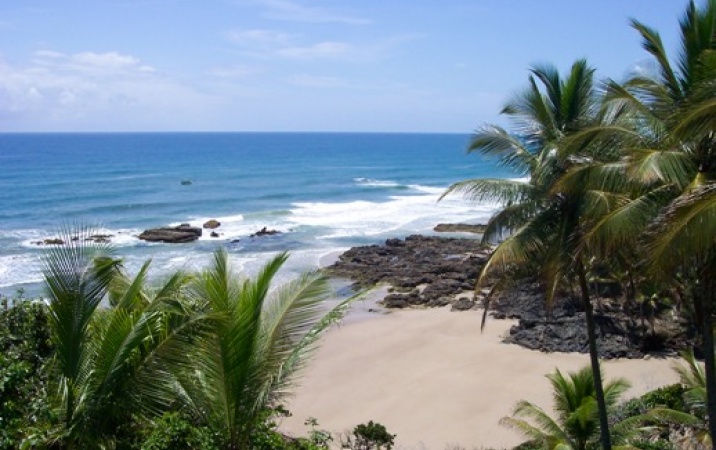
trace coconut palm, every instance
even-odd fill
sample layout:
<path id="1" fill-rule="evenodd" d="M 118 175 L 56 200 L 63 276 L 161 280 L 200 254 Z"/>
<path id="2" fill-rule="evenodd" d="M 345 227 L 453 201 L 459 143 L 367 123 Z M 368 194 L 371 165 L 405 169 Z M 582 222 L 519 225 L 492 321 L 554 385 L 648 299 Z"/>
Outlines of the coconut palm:
<path id="1" fill-rule="evenodd" d="M 584 214 L 599 205 L 601 198 L 576 183 L 566 189 L 558 182 L 568 171 L 585 164 L 613 161 L 616 156 L 613 152 L 595 151 L 588 141 L 581 145 L 571 145 L 568 152 L 561 149 L 563 142 L 571 136 L 592 125 L 596 118 L 596 99 L 593 84 L 593 71 L 583 59 L 574 63 L 568 76 L 564 80 L 554 68 L 547 66 L 532 69 L 529 88 L 505 107 L 502 112 L 514 120 L 517 125 L 514 135 L 494 126 L 483 127 L 472 140 L 468 151 L 498 157 L 501 163 L 529 177 L 528 181 L 483 179 L 463 181 L 450 187 L 446 194 L 457 192 L 476 200 L 490 200 L 502 202 L 506 207 L 490 219 L 484 238 L 489 239 L 506 227 L 513 232 L 496 247 L 480 274 L 478 286 L 499 275 L 504 276 L 525 268 L 536 268 L 546 287 L 547 308 L 551 305 L 560 285 L 567 281 L 575 282 L 579 285 L 586 321 L 590 355 L 601 426 L 602 444 L 605 449 L 611 448 L 606 407 L 601 381 L 593 313 L 587 281 L 586 254 L 579 244 L 585 224 Z"/>
<path id="2" fill-rule="evenodd" d="M 585 367 L 580 370 L 564 376 L 558 369 L 552 374 L 546 375 L 552 384 L 554 403 L 553 408 L 557 415 L 554 419 L 544 409 L 533 403 L 523 400 L 516 405 L 513 412 L 514 417 L 506 417 L 501 420 L 501 424 L 519 431 L 528 439 L 537 443 L 544 449 L 584 450 L 597 444 L 599 437 L 599 424 L 597 403 L 595 397 L 595 384 L 590 367 Z M 627 380 L 620 378 L 607 383 L 604 389 L 606 404 L 610 409 L 616 405 L 620 397 L 630 386 Z M 618 440 L 623 440 L 637 432 L 632 422 L 614 425 Z"/>
<path id="3" fill-rule="evenodd" d="M 151 367 L 170 354 L 179 350 L 172 343 L 174 337 L 182 334 L 182 328 L 191 322 L 191 318 L 173 300 L 181 284 L 176 276 L 160 290 L 162 296 L 155 301 L 141 302 L 148 263 L 132 281 L 122 273 L 120 261 L 111 256 L 111 249 L 103 244 L 92 243 L 87 239 L 92 233 L 86 229 L 76 233 L 67 230 L 64 241 L 68 243 L 49 250 L 45 262 L 45 281 L 49 302 L 48 306 L 52 336 L 56 350 L 55 363 L 61 376 L 57 401 L 61 420 L 59 428 L 50 439 L 63 448 L 92 448 L 111 445 L 117 430 L 127 422 L 134 411 L 158 409 L 172 402 L 160 377 Z M 108 308 L 99 308 L 110 285 L 119 278 L 126 278 L 126 291 Z"/>
<path id="4" fill-rule="evenodd" d="M 287 253 L 282 253 L 269 261 L 254 279 L 238 279 L 231 271 L 226 251 L 217 251 L 214 256 L 213 265 L 198 277 L 192 288 L 192 297 L 197 309 L 214 316 L 210 332 L 197 337 L 193 348 L 187 350 L 183 364 L 184 370 L 179 373 L 176 386 L 179 397 L 191 411 L 218 434 L 229 449 L 248 449 L 253 431 L 265 415 L 266 408 L 273 406 L 284 396 L 296 372 L 303 364 L 321 333 L 332 323 L 342 316 L 348 301 L 342 303 L 326 315 L 324 302 L 327 292 L 326 278 L 319 273 L 307 273 L 270 292 L 272 281 L 287 258 Z"/>
<path id="5" fill-rule="evenodd" d="M 713 355 L 712 307 L 716 288 L 712 281 L 716 275 L 716 244 L 713 236 L 716 229 L 716 140 L 714 134 L 716 119 L 715 87 L 716 61 L 716 0 L 707 0 L 701 10 L 691 1 L 681 21 L 682 49 L 674 66 L 670 61 L 657 31 L 637 21 L 631 22 L 642 38 L 643 46 L 655 59 L 658 69 L 656 74 L 634 76 L 623 84 L 608 81 L 606 91 L 606 115 L 610 121 L 572 136 L 572 144 L 582 145 L 586 140 L 612 146 L 625 156 L 609 166 L 594 166 L 591 175 L 579 174 L 582 178 L 590 178 L 589 186 L 602 185 L 614 195 L 616 207 L 592 223 L 591 229 L 584 234 L 582 244 L 605 255 L 629 240 L 635 241 L 640 237 L 650 278 L 678 283 L 677 276 L 689 280 L 680 286 L 691 298 L 704 346 L 710 417 L 716 417 L 716 362 Z M 711 435 L 716 434 L 716 419 L 710 425 Z M 642 233 L 650 222 L 649 233 Z"/>

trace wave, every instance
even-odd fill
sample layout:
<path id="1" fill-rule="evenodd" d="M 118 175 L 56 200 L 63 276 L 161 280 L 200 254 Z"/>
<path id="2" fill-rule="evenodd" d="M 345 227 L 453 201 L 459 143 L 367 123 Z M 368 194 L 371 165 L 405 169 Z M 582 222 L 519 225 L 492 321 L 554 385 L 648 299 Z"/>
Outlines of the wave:
<path id="1" fill-rule="evenodd" d="M 362 186 L 373 187 L 401 188 L 405 188 L 406 186 L 394 181 L 388 180 L 380 180 L 368 178 L 358 177 L 359 178 L 354 178 L 354 182 Z"/>
<path id="2" fill-rule="evenodd" d="M 310 202 L 294 203 L 293 213 L 288 220 L 296 226 L 312 227 L 323 231 L 319 238 L 339 238 L 377 236 L 393 234 L 397 235 L 411 233 L 429 233 L 438 222 L 485 222 L 493 215 L 497 208 L 495 204 L 481 203 L 477 204 L 454 198 L 438 202 L 439 196 L 443 190 L 436 188 L 425 188 L 430 192 L 422 195 L 413 195 L 393 196 L 383 202 L 359 200 L 347 202 Z"/>

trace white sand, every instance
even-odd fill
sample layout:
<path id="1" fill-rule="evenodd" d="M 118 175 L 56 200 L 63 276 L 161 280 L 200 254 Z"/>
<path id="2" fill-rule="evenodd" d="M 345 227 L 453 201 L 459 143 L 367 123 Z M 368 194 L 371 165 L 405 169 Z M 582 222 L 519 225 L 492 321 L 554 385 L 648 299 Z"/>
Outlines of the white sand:
<path id="1" fill-rule="evenodd" d="M 448 308 L 401 311 L 365 318 L 365 306 L 355 305 L 362 312 L 360 320 L 349 320 L 328 332 L 322 341 L 321 347 L 303 374 L 292 398 L 285 404 L 293 415 L 282 422 L 281 429 L 291 434 L 304 436 L 307 429 L 303 424 L 308 417 L 316 417 L 320 428 L 339 433 L 370 420 L 379 422 L 396 435 L 397 448 L 443 450 L 449 445 L 459 445 L 467 449 L 486 447 L 506 448 L 524 441 L 520 435 L 497 424 L 500 418 L 509 414 L 517 400 L 526 399 L 550 409 L 552 401 L 549 382 L 544 375 L 558 368 L 564 372 L 576 370 L 589 363 L 587 354 L 548 354 L 501 343 L 501 338 L 514 322 L 489 319 L 484 334 L 479 329 L 481 311 L 451 312 Z M 607 361 L 602 366 L 606 378 L 625 376 L 633 385 L 625 399 L 678 380 L 669 359 Z"/>

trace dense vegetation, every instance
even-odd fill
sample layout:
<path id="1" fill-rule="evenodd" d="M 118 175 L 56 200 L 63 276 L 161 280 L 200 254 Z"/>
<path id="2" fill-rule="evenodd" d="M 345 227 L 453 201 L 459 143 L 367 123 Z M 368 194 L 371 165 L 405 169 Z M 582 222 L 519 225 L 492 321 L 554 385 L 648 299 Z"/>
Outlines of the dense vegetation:
<path id="1" fill-rule="evenodd" d="M 672 63 L 657 31 L 634 19 L 632 25 L 655 62 L 654 73 L 638 73 L 624 81 L 594 81 L 594 70 L 585 59 L 575 62 L 565 77 L 549 64 L 532 68 L 527 89 L 507 104 L 502 112 L 515 122 L 514 130 L 486 124 L 473 137 L 468 150 L 497 158 L 529 180 L 479 179 L 457 183 L 447 191 L 502 202 L 506 207 L 491 219 L 484 234 L 488 241 L 508 230 L 510 235 L 497 246 L 481 274 L 479 283 L 502 287 L 505 280 L 538 275 L 545 289 L 548 307 L 561 292 L 578 291 L 587 324 L 591 366 L 567 377 L 558 371 L 551 375 L 557 418 L 524 400 L 503 423 L 522 431 L 529 440 L 521 448 L 610 449 L 615 444 L 647 449 L 716 447 L 716 360 L 714 355 L 713 320 L 716 285 L 716 0 L 706 0 L 701 7 L 690 1 L 681 22 L 682 49 Z M 81 232 L 66 235 L 66 245 L 50 249 L 46 259 L 47 303 L 17 298 L 0 303 L 0 449 L 25 448 L 76 449 L 325 449 L 332 438 L 312 420 L 313 431 L 304 439 L 288 439 L 276 431 L 274 423 L 282 397 L 323 330 L 340 317 L 345 303 L 325 315 L 319 305 L 326 295 L 326 278 L 313 272 L 271 291 L 272 281 L 287 256 L 283 253 L 267 263 L 253 280 L 233 275 L 226 252 L 217 252 L 211 267 L 198 274 L 176 273 L 158 286 L 148 286 L 149 263 L 131 277 L 108 247 L 89 242 Z M 699 335 L 695 351 L 704 361 L 703 365 L 687 352 L 679 371 L 682 382 L 621 404 L 617 400 L 627 384 L 622 380 L 603 384 L 597 351 L 598 339 L 589 280 L 607 277 L 623 286 L 625 306 L 667 299 Z M 354 448 L 392 448 L 394 436 L 373 422 L 359 426 L 340 442 Z"/>
<path id="2" fill-rule="evenodd" d="M 272 420 L 291 381 L 324 330 L 342 315 L 348 301 L 325 313 L 323 302 L 328 292 L 326 278 L 319 273 L 307 273 L 280 287 L 271 290 L 272 280 L 288 255 L 276 255 L 252 280 L 232 274 L 226 252 L 216 251 L 212 266 L 199 274 L 176 273 L 156 287 L 147 285 L 148 263 L 132 278 L 107 246 L 86 241 L 86 231 L 67 234 L 66 245 L 49 249 L 45 262 L 47 302 L 31 301 L 21 298 L 3 299 L 0 317 L 0 448 L 93 448 L 162 449 L 199 448 L 236 449 L 316 448 L 318 440 L 292 441 L 277 433 Z"/>
<path id="3" fill-rule="evenodd" d="M 702 425 L 714 437 L 716 430 L 716 403 L 716 367 L 713 337 L 713 305 L 716 295 L 716 96 L 716 0 L 706 0 L 702 8 L 690 1 L 681 22 L 682 48 L 672 63 L 657 31 L 634 19 L 632 25 L 655 64 L 656 71 L 636 73 L 622 83 L 610 79 L 596 84 L 593 70 L 584 59 L 575 62 L 565 78 L 551 65 L 533 67 L 527 89 L 507 104 L 501 112 L 515 123 L 511 132 L 494 125 L 484 125 L 473 137 L 468 151 L 494 157 L 529 180 L 471 179 L 453 185 L 446 194 L 459 192 L 475 199 L 499 201 L 506 207 L 488 223 L 484 239 L 491 240 L 508 230 L 510 235 L 498 245 L 481 274 L 479 284 L 493 283 L 498 290 L 506 280 L 537 274 L 546 292 L 547 308 L 566 285 L 579 293 L 586 321 L 601 447 L 609 450 L 612 444 L 607 393 L 602 385 L 590 279 L 609 278 L 623 285 L 624 305 L 650 302 L 655 298 L 667 298 L 698 333 L 697 351 L 705 359 Z M 680 415 L 660 412 L 660 417 L 675 420 Z M 576 448 L 564 438 L 555 444 Z"/>

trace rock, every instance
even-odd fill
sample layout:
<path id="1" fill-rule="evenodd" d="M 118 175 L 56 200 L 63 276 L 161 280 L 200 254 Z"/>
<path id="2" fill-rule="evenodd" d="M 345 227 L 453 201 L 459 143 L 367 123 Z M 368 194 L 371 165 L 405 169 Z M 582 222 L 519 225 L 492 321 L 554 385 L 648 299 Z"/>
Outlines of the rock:
<path id="1" fill-rule="evenodd" d="M 408 300 L 408 295 L 402 294 L 388 294 L 382 301 L 383 305 L 387 308 L 396 308 L 401 309 L 410 306 L 410 302 Z"/>
<path id="2" fill-rule="evenodd" d="M 434 227 L 434 231 L 439 232 L 458 232 L 477 233 L 482 234 L 486 229 L 486 225 L 482 224 L 467 224 L 463 223 L 451 224 L 444 224 L 439 224 Z"/>
<path id="3" fill-rule="evenodd" d="M 217 232 L 213 231 L 210 233 L 210 237 L 214 238 L 218 238 L 220 236 Z"/>
<path id="4" fill-rule="evenodd" d="M 490 247 L 483 246 L 478 239 L 425 236 L 410 236 L 404 239 L 387 239 L 384 245 L 372 245 L 351 248 L 326 270 L 330 275 L 352 279 L 355 289 L 386 283 L 392 286 L 390 293 L 381 302 L 386 308 L 437 307 L 452 304 L 452 311 L 471 310 L 478 304 L 472 299 L 461 294 L 473 291 L 477 277 L 490 253 Z M 506 289 L 491 294 L 490 313 L 493 317 L 519 320 L 503 341 L 532 349 L 547 352 L 588 352 L 584 315 L 578 295 L 568 290 L 558 290 L 551 312 L 546 313 L 544 289 L 537 280 L 522 280 L 511 283 Z M 660 355 L 675 355 L 681 349 L 688 348 L 694 344 L 684 325 L 665 321 L 651 334 L 647 328 L 634 327 L 633 318 L 624 313 L 623 304 L 619 296 L 612 299 L 597 296 L 606 293 L 620 293 L 615 289 L 602 289 L 594 298 L 596 324 L 601 358 L 639 358 L 654 350 Z M 477 303 L 490 293 L 489 287 L 478 291 Z M 674 326 L 668 329 L 663 326 L 668 323 Z"/>
<path id="5" fill-rule="evenodd" d="M 452 311 L 463 311 L 472 309 L 475 305 L 474 301 L 466 297 L 461 297 L 456 301 L 454 302 L 451 308 Z"/>
<path id="6" fill-rule="evenodd" d="M 271 235 L 280 234 L 280 231 L 272 229 L 270 230 L 266 228 L 268 227 L 263 227 L 263 228 L 255 233 L 250 235 L 250 237 L 257 237 Z"/>
<path id="7" fill-rule="evenodd" d="M 64 240 L 63 240 L 59 238 L 49 238 L 42 241 L 42 244 L 47 245 L 63 245 L 65 244 Z"/>
<path id="8" fill-rule="evenodd" d="M 218 221 L 214 219 L 210 219 L 203 224 L 203 228 L 206 229 L 213 229 L 211 230 L 218 228 L 222 224 Z"/>
<path id="9" fill-rule="evenodd" d="M 110 242 L 111 238 L 115 236 L 114 235 L 108 234 L 95 234 L 86 238 L 85 241 L 89 241 L 99 243 L 105 243 Z M 73 240 L 77 240 L 74 237 Z"/>
<path id="10" fill-rule="evenodd" d="M 352 248 L 339 257 L 339 260 L 326 270 L 333 275 L 353 279 L 356 288 L 371 286 L 380 282 L 385 282 L 399 288 L 411 289 L 421 285 L 432 285 L 450 277 L 460 278 L 460 280 L 445 281 L 446 285 L 438 286 L 429 290 L 426 302 L 459 292 L 461 286 L 470 285 L 469 290 L 473 287 L 478 273 L 487 258 L 472 256 L 486 249 L 477 239 L 463 239 L 428 236 L 409 236 L 403 240 L 399 239 L 388 239 L 384 246 L 374 245 Z"/>
<path id="11" fill-rule="evenodd" d="M 176 227 L 166 227 L 150 229 L 146 230 L 137 237 L 140 239 L 152 242 L 179 243 L 185 243 L 195 241 L 202 235 L 202 229 L 186 224 L 182 224 Z"/>

